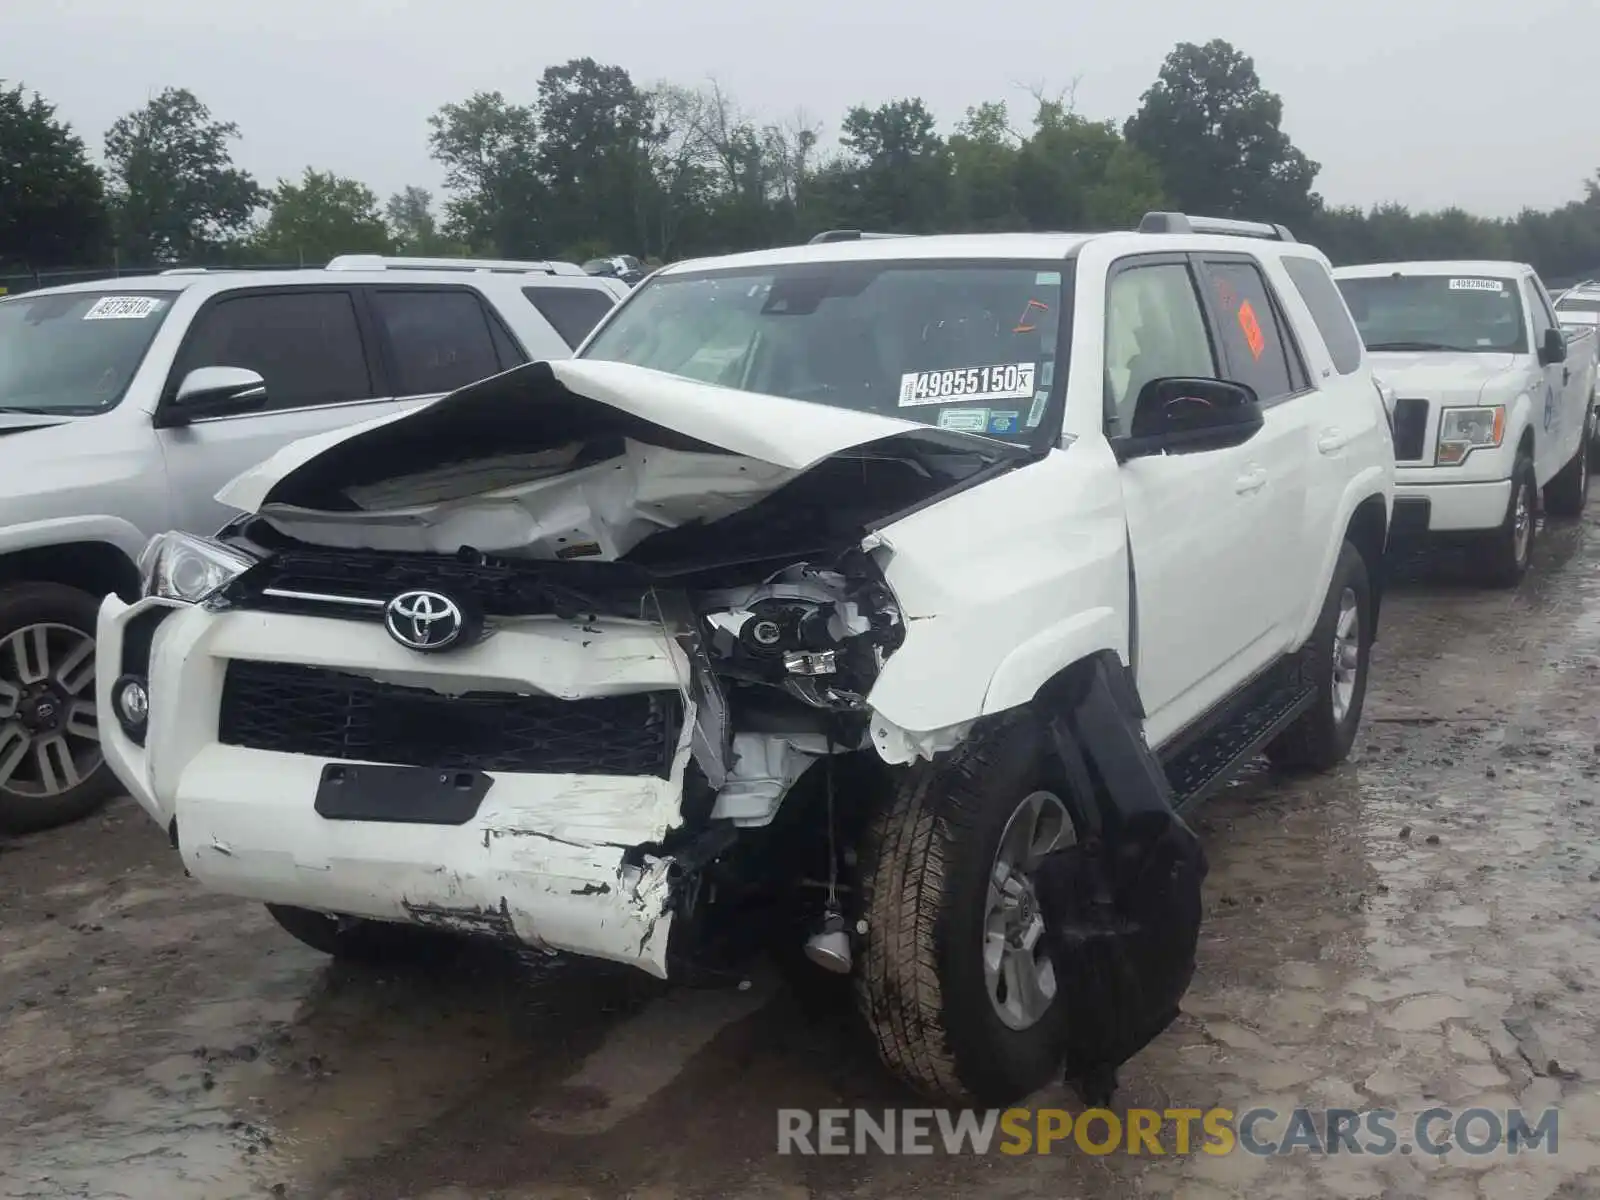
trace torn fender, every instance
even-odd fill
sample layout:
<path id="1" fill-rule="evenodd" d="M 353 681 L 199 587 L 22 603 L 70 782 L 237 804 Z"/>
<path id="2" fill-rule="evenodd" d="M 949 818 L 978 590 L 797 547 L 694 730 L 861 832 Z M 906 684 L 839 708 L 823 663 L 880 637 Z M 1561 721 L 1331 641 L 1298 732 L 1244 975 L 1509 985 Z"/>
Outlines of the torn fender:
<path id="1" fill-rule="evenodd" d="M 1103 655 L 1088 663 L 1063 690 L 1051 733 L 1078 794 L 1098 797 L 1093 830 L 1077 843 L 1046 856 L 1035 870 L 1035 884 L 1066 1018 L 1065 1073 L 1089 1104 L 1107 1103 L 1117 1069 L 1169 1026 L 1193 977 L 1202 911 L 1201 888 L 1209 866 L 1198 838 L 1173 809 L 1166 774 L 1143 738 L 1126 673 L 1114 656 Z"/>

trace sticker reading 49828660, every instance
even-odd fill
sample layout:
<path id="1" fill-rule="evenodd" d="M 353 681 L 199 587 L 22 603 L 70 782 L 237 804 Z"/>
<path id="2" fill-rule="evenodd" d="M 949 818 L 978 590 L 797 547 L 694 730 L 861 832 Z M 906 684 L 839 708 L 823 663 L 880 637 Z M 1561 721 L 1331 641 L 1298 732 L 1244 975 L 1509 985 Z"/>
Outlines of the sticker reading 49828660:
<path id="1" fill-rule="evenodd" d="M 905 373 L 901 377 L 898 403 L 901 407 L 943 403 L 955 399 L 966 401 L 979 401 L 1029 398 L 1034 390 L 1035 366 L 1032 362 L 949 370 L 935 370 Z"/>

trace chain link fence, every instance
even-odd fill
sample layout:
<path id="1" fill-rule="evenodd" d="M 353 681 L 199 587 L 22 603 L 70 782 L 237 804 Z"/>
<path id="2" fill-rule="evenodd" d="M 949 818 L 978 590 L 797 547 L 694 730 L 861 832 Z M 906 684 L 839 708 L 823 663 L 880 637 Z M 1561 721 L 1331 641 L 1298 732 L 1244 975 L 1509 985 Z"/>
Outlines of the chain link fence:
<path id="1" fill-rule="evenodd" d="M 294 262 L 255 264 L 163 264 L 155 266 L 130 267 L 117 264 L 91 267 L 75 267 L 7 273 L 0 272 L 0 295 L 16 295 L 39 289 L 71 284 L 149 275 L 176 269 L 204 269 L 234 271 L 270 271 L 299 269 L 310 264 Z"/>

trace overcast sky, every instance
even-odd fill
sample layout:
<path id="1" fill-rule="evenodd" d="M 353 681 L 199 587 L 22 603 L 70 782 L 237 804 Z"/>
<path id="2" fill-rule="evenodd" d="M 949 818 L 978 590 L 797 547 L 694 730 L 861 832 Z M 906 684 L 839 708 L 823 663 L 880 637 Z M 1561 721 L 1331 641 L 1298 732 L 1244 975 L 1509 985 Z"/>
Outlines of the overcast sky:
<path id="1" fill-rule="evenodd" d="M 847 106 L 919 94 L 949 126 L 972 103 L 1006 97 L 1020 117 L 1030 110 L 1029 85 L 1058 90 L 1076 77 L 1079 112 L 1121 119 L 1131 113 L 1173 43 L 1223 37 L 1254 57 L 1265 85 L 1285 97 L 1287 132 L 1323 168 L 1316 186 L 1331 202 L 1458 206 L 1493 216 L 1567 201 L 1600 161 L 1600 0 L 885 0 L 811 0 L 806 4 L 763 4 L 740 0 L 123 0 L 0 0 L 0 79 L 23 82 L 57 104 L 98 156 L 106 125 L 168 85 L 184 86 L 244 133 L 235 160 L 268 185 L 309 165 L 362 178 L 383 196 L 409 183 L 437 187 L 438 170 L 428 157 L 426 118 L 441 105 L 486 89 L 531 102 L 543 67 L 582 55 L 621 65 L 640 83 L 717 79 L 753 114 L 778 119 L 801 109 L 833 131 Z"/>

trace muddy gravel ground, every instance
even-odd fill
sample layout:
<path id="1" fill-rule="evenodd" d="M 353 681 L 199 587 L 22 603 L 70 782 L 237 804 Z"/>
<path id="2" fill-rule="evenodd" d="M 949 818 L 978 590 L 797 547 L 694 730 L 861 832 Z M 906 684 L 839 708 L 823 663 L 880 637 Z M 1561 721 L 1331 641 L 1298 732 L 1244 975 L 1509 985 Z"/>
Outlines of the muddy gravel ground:
<path id="1" fill-rule="evenodd" d="M 1560 1109 L 1556 1154 L 1180 1155 L 778 1156 L 776 1109 L 904 1105 L 844 1017 L 758 976 L 748 990 L 666 992 L 642 976 L 556 960 L 521 964 L 484 951 L 432 972 L 378 973 L 334 966 L 280 932 L 258 907 L 207 895 L 185 877 L 161 833 L 126 800 L 76 827 L 0 845 L 0 1194 L 6 1197 L 335 1198 L 826 1197 L 1413 1197 L 1495 1199 L 1600 1196 L 1600 808 L 1600 524 L 1546 527 L 1532 577 L 1515 593 L 1482 592 L 1458 582 L 1462 564 L 1439 556 L 1406 565 L 1388 606 L 1361 741 L 1345 769 L 1310 783 L 1252 776 L 1197 814 L 1212 860 L 1198 974 L 1180 1021 L 1127 1067 L 1115 1107 L 1276 1107 Z M 1055 1091 L 1034 1103 L 1076 1105 Z"/>

